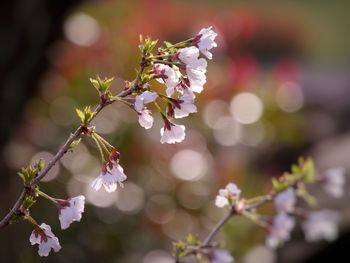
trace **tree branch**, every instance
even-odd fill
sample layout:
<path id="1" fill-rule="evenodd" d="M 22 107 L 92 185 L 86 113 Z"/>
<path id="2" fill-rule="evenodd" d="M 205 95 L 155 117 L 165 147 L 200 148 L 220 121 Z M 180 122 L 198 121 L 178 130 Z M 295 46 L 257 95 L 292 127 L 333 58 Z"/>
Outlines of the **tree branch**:
<path id="1" fill-rule="evenodd" d="M 83 125 L 80 125 L 70 137 L 66 141 L 59 149 L 58 151 L 48 164 L 48 165 L 43 168 L 33 180 L 29 187 L 32 187 L 38 184 L 47 174 L 58 161 L 62 158 L 69 148 L 73 141 L 77 139 L 81 135 L 83 131 Z M 20 212 L 23 201 L 27 195 L 25 187 L 18 198 L 16 202 L 8 213 L 4 217 L 0 222 L 0 229 L 8 225 L 15 214 Z M 94 117 L 105 107 L 115 102 L 116 101 L 109 101 L 104 103 L 100 102 L 93 112 L 95 112 Z M 137 87 L 135 85 L 125 90 L 124 90 L 117 95 L 117 97 L 124 97 L 130 94 Z"/>
<path id="2" fill-rule="evenodd" d="M 239 215 L 245 211 L 249 211 L 255 209 L 269 201 L 271 201 L 273 197 L 273 195 L 266 195 L 251 205 L 248 206 L 243 209 L 243 211 L 239 211 L 239 213 L 233 208 L 232 207 L 228 214 L 217 223 L 208 235 L 204 240 L 203 244 L 200 246 L 208 246 L 211 242 L 215 236 L 224 225 L 228 222 L 230 218 L 236 215 Z"/>
<path id="3" fill-rule="evenodd" d="M 210 244 L 212 240 L 218 232 L 232 216 L 236 214 L 234 210 L 232 209 L 231 209 L 228 214 L 217 223 L 205 239 L 202 245 L 202 246 L 206 246 Z"/>

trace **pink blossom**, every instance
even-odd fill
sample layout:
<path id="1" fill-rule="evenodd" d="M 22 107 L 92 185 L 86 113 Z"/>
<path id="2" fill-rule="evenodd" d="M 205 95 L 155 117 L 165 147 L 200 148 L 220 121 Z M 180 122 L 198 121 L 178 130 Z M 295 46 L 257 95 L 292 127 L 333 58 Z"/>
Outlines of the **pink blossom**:
<path id="1" fill-rule="evenodd" d="M 274 199 L 274 203 L 276 208 L 278 212 L 284 212 L 289 213 L 294 211 L 295 206 L 296 202 L 296 198 L 295 191 L 293 188 L 289 188 L 277 194 Z"/>
<path id="2" fill-rule="evenodd" d="M 141 94 L 136 96 L 135 101 L 135 106 L 134 106 L 136 111 L 139 112 L 143 109 L 145 104 L 155 101 L 157 99 L 158 95 L 156 92 L 145 91 Z"/>
<path id="3" fill-rule="evenodd" d="M 139 112 L 138 113 L 138 121 L 140 125 L 141 126 L 146 129 L 150 129 L 153 125 L 153 122 L 154 120 L 151 114 L 151 111 L 146 108 L 144 108 Z"/>
<path id="4" fill-rule="evenodd" d="M 217 35 L 217 33 L 212 30 L 212 27 L 207 27 L 209 28 L 205 28 L 201 29 L 196 38 L 199 38 L 198 43 L 198 47 L 202 54 L 203 53 L 208 59 L 212 59 L 212 54 L 208 51 L 211 49 L 215 47 L 217 47 L 217 42 L 216 44 L 215 39 Z"/>
<path id="5" fill-rule="evenodd" d="M 307 241 L 311 242 L 315 241 L 319 241 L 323 239 L 327 241 L 332 241 L 336 239 L 338 235 L 338 229 L 337 224 L 339 220 L 339 216 L 336 212 L 329 210 L 322 210 L 315 212 L 311 212 L 307 214 L 306 219 L 302 224 L 302 228 L 305 234 L 305 237 Z"/>
<path id="6" fill-rule="evenodd" d="M 189 81 L 189 89 L 194 92 L 198 93 L 202 92 L 204 84 L 206 83 L 206 77 L 205 73 L 206 73 L 207 62 L 206 60 L 202 58 L 198 58 L 199 56 L 199 52 L 198 48 L 191 46 L 193 47 L 189 47 L 181 49 L 179 53 L 179 58 L 182 62 L 186 64 L 186 71 L 187 77 Z"/>
<path id="7" fill-rule="evenodd" d="M 154 71 L 157 75 L 161 76 L 161 78 L 157 78 L 158 81 L 165 84 L 167 88 L 166 90 L 167 96 L 172 96 L 174 92 L 176 87 L 179 85 L 181 74 L 178 68 L 174 66 L 175 67 L 171 67 L 167 65 L 161 64 L 155 64 L 154 67 Z"/>
<path id="8" fill-rule="evenodd" d="M 195 105 L 194 106 L 194 101 L 195 97 L 193 93 L 187 92 L 186 91 L 177 101 L 177 102 L 174 107 L 174 114 L 175 118 L 181 118 L 186 117 L 191 113 L 197 112 L 197 109 Z"/>
<path id="9" fill-rule="evenodd" d="M 67 200 L 58 201 L 59 211 L 59 219 L 61 224 L 61 228 L 64 229 L 68 228 L 72 222 L 76 221 L 80 221 L 82 217 L 82 213 L 84 212 L 84 207 L 85 197 L 81 195 L 80 196 L 74 197 Z"/>
<path id="10" fill-rule="evenodd" d="M 232 205 L 234 201 L 237 201 L 241 193 L 241 191 L 237 186 L 237 185 L 233 183 L 229 183 L 224 189 L 220 189 L 219 192 L 220 193 L 216 196 L 215 205 L 220 208 L 228 205 Z"/>
<path id="11" fill-rule="evenodd" d="M 185 136 L 185 126 L 181 125 L 177 125 L 172 123 L 171 122 L 166 120 L 165 123 L 164 127 L 162 127 L 160 131 L 161 137 L 160 141 L 163 145 L 165 143 L 172 144 L 176 143 L 181 142 L 184 140 Z"/>
<path id="12" fill-rule="evenodd" d="M 273 223 L 269 232 L 269 234 L 266 240 L 267 247 L 268 246 L 272 248 L 276 248 L 282 244 L 290 239 L 290 234 L 295 225 L 295 219 L 292 217 L 284 213 L 279 213 L 274 218 Z"/>
<path id="13" fill-rule="evenodd" d="M 230 263 L 234 261 L 234 259 L 228 251 L 224 249 L 214 249 L 210 256 L 211 263 Z"/>
<path id="14" fill-rule="evenodd" d="M 178 56 L 181 61 L 185 64 L 187 65 L 191 65 L 195 63 L 198 59 L 199 55 L 199 50 L 197 47 L 191 46 L 192 47 L 187 47 L 179 50 L 179 54 Z"/>
<path id="15" fill-rule="evenodd" d="M 121 183 L 127 179 L 127 177 L 124 173 L 123 169 L 117 162 L 111 161 L 106 165 L 104 166 L 103 170 L 97 178 L 93 181 L 91 185 L 94 190 L 98 191 L 101 187 L 103 185 L 106 191 L 109 192 L 114 192 L 117 188 L 118 183 L 120 187 L 123 187 L 123 183 Z"/>
<path id="16" fill-rule="evenodd" d="M 52 248 L 55 252 L 58 252 L 61 248 L 58 238 L 52 233 L 51 228 L 50 226 L 44 223 L 42 223 L 42 224 L 33 230 L 29 239 L 31 244 L 33 245 L 38 244 L 39 246 L 38 254 L 41 256 L 48 256 Z"/>
<path id="17" fill-rule="evenodd" d="M 338 168 L 333 168 L 328 170 L 324 172 L 323 177 L 323 186 L 325 191 L 329 194 L 333 196 L 333 197 L 340 198 L 344 195 L 345 177 L 345 169 L 342 167 L 336 167 Z"/>

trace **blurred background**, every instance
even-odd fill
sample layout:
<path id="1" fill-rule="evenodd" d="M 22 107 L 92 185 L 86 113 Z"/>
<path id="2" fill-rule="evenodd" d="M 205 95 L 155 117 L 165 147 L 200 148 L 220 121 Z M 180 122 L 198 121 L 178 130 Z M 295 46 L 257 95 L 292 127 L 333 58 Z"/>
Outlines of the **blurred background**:
<path id="1" fill-rule="evenodd" d="M 17 0 L 6 3 L 1 10 L 0 77 L 0 112 L 1 182 L 0 187 L 1 215 L 6 213 L 21 190 L 21 182 L 16 173 L 20 168 L 39 158 L 49 160 L 78 123 L 74 108 L 97 103 L 97 94 L 87 79 L 96 75 L 116 77 L 112 87 L 115 93 L 123 87 L 123 80 L 133 80 L 139 57 L 137 45 L 140 34 L 174 42 L 194 36 L 201 28 L 212 25 L 219 34 L 213 60 L 209 62 L 205 91 L 199 95 L 197 101 L 198 113 L 178 122 L 187 126 L 186 141 L 176 145 L 163 145 L 159 143 L 162 121 L 158 116 L 152 129 L 147 131 L 138 126 L 136 115 L 128 108 L 116 104 L 104 110 L 94 122 L 99 132 L 121 151 L 121 164 L 129 178 L 124 188 L 108 195 L 102 190 L 94 193 L 89 184 L 99 173 L 101 167 L 97 148 L 86 139 L 73 153 L 69 153 L 52 170 L 41 185 L 42 190 L 61 198 L 82 194 L 86 196 L 87 205 L 81 223 L 75 223 L 66 231 L 60 231 L 56 207 L 41 199 L 31 212 L 39 223 L 44 222 L 51 225 L 62 245 L 62 250 L 45 258 L 39 258 L 36 247 L 30 246 L 29 239 L 32 228 L 27 222 L 14 225 L 0 231 L 0 262 L 120 262 L 171 263 L 171 246 L 173 241 L 184 238 L 189 231 L 203 238 L 224 214 L 223 210 L 215 208 L 213 201 L 218 189 L 232 181 L 238 184 L 247 198 L 262 194 L 270 189 L 270 179 L 289 169 L 300 155 L 313 157 L 319 171 L 336 166 L 343 166 L 349 170 L 350 142 L 350 71 L 349 1 L 238 1 L 228 0 L 214 1 L 128 0 L 73 1 Z M 350 208 L 346 205 L 350 198 L 348 192 L 342 200 L 327 197 L 318 186 L 311 190 L 319 199 L 319 206 L 339 210 L 342 214 L 340 238 L 333 243 L 307 244 L 299 227 L 293 233 L 293 239 L 275 254 L 263 247 L 265 231 L 242 217 L 233 219 L 218 236 L 239 262 L 328 262 L 350 245 Z"/>

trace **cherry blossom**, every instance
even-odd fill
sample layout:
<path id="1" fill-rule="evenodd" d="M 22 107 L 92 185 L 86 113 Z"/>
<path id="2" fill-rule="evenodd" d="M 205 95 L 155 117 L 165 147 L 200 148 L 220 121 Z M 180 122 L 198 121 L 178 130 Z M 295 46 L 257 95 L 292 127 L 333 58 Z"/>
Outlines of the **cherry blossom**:
<path id="1" fill-rule="evenodd" d="M 84 212 L 84 207 L 85 197 L 81 195 L 80 196 L 74 197 L 67 200 L 60 200 L 58 201 L 59 213 L 59 218 L 62 230 L 63 229 L 65 229 L 69 227 L 72 222 L 76 221 L 80 221 L 82 217 L 82 213 Z"/>
<path id="2" fill-rule="evenodd" d="M 91 185 L 94 190 L 98 191 L 101 187 L 103 185 L 106 191 L 109 192 L 114 192 L 117 188 L 118 183 L 120 187 L 123 187 L 123 183 L 121 183 L 127 179 L 127 177 L 124 173 L 123 169 L 117 162 L 113 161 L 109 161 L 105 166 L 104 164 L 102 171 L 98 177 L 93 181 Z"/>
<path id="3" fill-rule="evenodd" d="M 204 84 L 206 83 L 206 77 L 205 73 L 206 73 L 207 62 L 206 60 L 202 58 L 198 58 L 199 56 L 199 49 L 195 47 L 191 46 L 193 47 L 189 47 L 181 49 L 179 53 L 179 58 L 182 62 L 186 64 L 186 71 L 187 77 L 189 81 L 189 87 L 191 91 L 198 93 L 202 92 Z"/>
<path id="4" fill-rule="evenodd" d="M 232 200 L 236 200 L 239 198 L 241 191 L 237 186 L 237 185 L 233 183 L 229 183 L 224 189 L 220 189 L 219 192 L 220 193 L 216 196 L 215 205 L 220 208 L 232 204 Z"/>
<path id="5" fill-rule="evenodd" d="M 280 213 L 274 217 L 272 226 L 271 227 L 269 231 L 269 234 L 266 240 L 266 245 L 272 248 L 277 248 L 277 247 L 290 239 L 290 234 L 295 225 L 295 219 L 292 217 L 284 213 Z"/>
<path id="6" fill-rule="evenodd" d="M 341 198 L 344 194 L 345 176 L 345 169 L 341 167 L 337 167 L 339 168 L 333 168 L 328 170 L 324 172 L 323 177 L 323 186 L 325 191 L 330 195 L 337 198 Z"/>
<path id="7" fill-rule="evenodd" d="M 327 241 L 332 241 L 336 239 L 338 235 L 338 229 L 337 224 L 339 220 L 339 214 L 333 211 L 329 210 L 322 210 L 315 212 L 311 212 L 307 214 L 306 219 L 302 224 L 302 228 L 305 234 L 305 237 L 307 241 L 311 242 L 315 241 L 319 241 L 323 239 Z"/>
<path id="8" fill-rule="evenodd" d="M 193 92 L 200 93 L 203 91 L 203 87 L 206 82 L 206 74 L 205 76 L 207 64 L 206 60 L 201 58 L 196 61 L 192 64 L 187 66 L 186 69 L 187 76 L 190 83 L 190 87 L 189 87 Z"/>
<path id="9" fill-rule="evenodd" d="M 199 49 L 203 55 L 204 54 L 208 59 L 212 59 L 212 53 L 209 52 L 209 50 L 215 47 L 217 47 L 217 42 L 216 44 L 215 39 L 217 35 L 217 33 L 212 30 L 212 27 L 207 27 L 209 28 L 204 28 L 200 30 L 196 38 L 194 39 L 199 39 L 197 44 Z"/>
<path id="10" fill-rule="evenodd" d="M 155 64 L 154 67 L 154 73 L 162 77 L 156 79 L 161 83 L 163 83 L 167 86 L 166 91 L 167 96 L 172 96 L 174 92 L 177 85 L 179 85 L 180 81 L 181 74 L 179 70 L 176 66 L 171 67 L 167 65 L 161 64 Z"/>
<path id="11" fill-rule="evenodd" d="M 224 249 L 214 249 L 211 255 L 210 256 L 211 263 L 229 263 L 234 262 L 234 259 L 228 251 Z"/>
<path id="12" fill-rule="evenodd" d="M 156 92 L 145 91 L 141 94 L 136 96 L 135 101 L 135 110 L 138 112 L 142 111 L 142 108 L 143 110 L 145 104 L 155 101 L 157 99 L 158 95 Z"/>
<path id="13" fill-rule="evenodd" d="M 153 125 L 153 122 L 154 120 L 151 114 L 151 111 L 146 108 L 144 108 L 139 112 L 138 113 L 138 121 L 140 125 L 141 126 L 146 129 L 150 129 Z"/>
<path id="14" fill-rule="evenodd" d="M 200 53 L 198 48 L 193 46 L 191 46 L 179 50 L 178 58 L 185 64 L 188 65 L 192 65 L 196 63 L 198 59 Z"/>
<path id="15" fill-rule="evenodd" d="M 33 245 L 38 244 L 39 246 L 38 254 L 41 256 L 48 256 L 52 248 L 55 252 L 58 252 L 61 248 L 58 238 L 52 233 L 51 228 L 50 226 L 44 223 L 43 223 L 39 226 L 38 226 L 33 230 L 29 239 L 31 244 Z"/>
<path id="16" fill-rule="evenodd" d="M 178 99 L 174 105 L 174 114 L 175 118 L 181 118 L 186 117 L 191 113 L 197 112 L 197 109 L 195 105 L 194 106 L 194 101 L 195 97 L 193 93 L 187 92 L 186 92 Z"/>
<path id="17" fill-rule="evenodd" d="M 185 136 L 185 126 L 181 125 L 177 125 L 173 123 L 172 124 L 169 120 L 165 119 L 165 122 L 164 127 L 162 127 L 160 131 L 161 137 L 160 141 L 163 145 L 165 143 L 172 144 L 176 143 L 181 142 L 184 140 Z"/>
<path id="18" fill-rule="evenodd" d="M 278 212 L 284 212 L 289 213 L 294 211 L 295 206 L 296 202 L 296 198 L 295 191 L 293 188 L 289 188 L 277 194 L 274 199 L 274 203 L 276 208 Z"/>

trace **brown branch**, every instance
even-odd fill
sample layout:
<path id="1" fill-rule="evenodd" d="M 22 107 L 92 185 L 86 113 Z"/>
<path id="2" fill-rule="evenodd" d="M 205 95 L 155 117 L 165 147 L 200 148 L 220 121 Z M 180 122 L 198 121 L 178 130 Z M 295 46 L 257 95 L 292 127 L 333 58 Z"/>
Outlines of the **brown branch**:
<path id="1" fill-rule="evenodd" d="M 206 246 L 209 245 L 212 240 L 218 232 L 232 216 L 236 214 L 234 210 L 232 209 L 231 209 L 228 214 L 217 223 L 205 239 L 202 245 L 202 246 Z"/>
<path id="2" fill-rule="evenodd" d="M 80 125 L 75 131 L 60 148 L 56 154 L 51 160 L 48 165 L 44 167 L 33 180 L 29 187 L 32 187 L 38 184 L 47 174 L 58 161 L 62 158 L 69 148 L 73 141 L 77 139 L 82 134 L 84 125 Z M 4 217 L 0 222 L 0 229 L 10 224 L 12 217 L 17 213 L 21 212 L 21 208 L 23 201 L 27 195 L 26 190 L 27 189 L 23 189 L 16 202 L 8 213 Z M 115 102 L 114 99 L 113 101 L 101 102 L 97 106 L 94 111 L 94 117 L 105 107 Z M 117 97 L 124 97 L 130 94 L 137 87 L 135 85 L 125 90 L 124 90 L 117 95 Z M 143 70 L 143 66 L 141 66 L 141 73 Z"/>
<path id="3" fill-rule="evenodd" d="M 233 216 L 242 214 L 245 211 L 249 211 L 255 209 L 268 202 L 272 200 L 273 196 L 273 195 L 269 194 L 271 195 L 266 195 L 261 197 L 261 199 L 260 199 L 254 203 L 246 207 L 241 211 L 238 212 L 233 208 L 232 207 L 228 214 L 217 223 L 208 235 L 204 240 L 202 246 L 208 246 L 219 231 L 229 220 Z"/>

